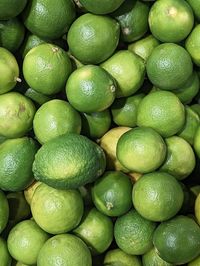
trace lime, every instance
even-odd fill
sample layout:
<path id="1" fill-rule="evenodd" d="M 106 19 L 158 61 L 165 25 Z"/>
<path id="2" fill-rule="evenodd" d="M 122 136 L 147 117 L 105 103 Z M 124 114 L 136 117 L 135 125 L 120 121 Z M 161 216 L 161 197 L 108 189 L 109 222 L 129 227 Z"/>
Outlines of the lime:
<path id="1" fill-rule="evenodd" d="M 192 60 L 188 52 L 181 46 L 174 43 L 165 43 L 161 44 L 154 49 L 148 59 L 146 67 L 147 69 L 147 74 L 150 80 L 154 85 L 160 89 L 167 90 L 172 90 L 181 88 L 192 74 L 193 70 Z M 161 3 L 160 2 L 155 3 Z"/>
<path id="2" fill-rule="evenodd" d="M 153 235 L 156 225 L 155 223 L 145 219 L 135 210 L 132 210 L 122 216 L 117 218 L 114 228 L 114 232 L 115 240 L 119 248 L 123 250 L 126 253 L 132 255 L 141 255 L 145 253 L 151 249 L 153 244 L 152 241 Z"/>
<path id="3" fill-rule="evenodd" d="M 57 137 L 44 144 L 39 150 L 35 156 L 35 160 L 33 164 L 33 171 L 36 179 L 56 188 L 66 189 L 67 188 L 77 188 L 88 183 L 90 183 L 97 179 L 104 172 L 106 164 L 105 157 L 103 150 L 98 145 L 87 138 L 83 136 L 76 134 L 72 133 L 68 133 Z"/>
<path id="4" fill-rule="evenodd" d="M 137 1 L 127 0 L 120 6 L 120 8 L 114 12 L 113 16 L 119 21 L 121 28 L 122 39 L 126 42 L 131 42 L 139 39 L 147 32 L 148 28 L 148 23 L 149 5 L 141 1 Z"/>
<path id="5" fill-rule="evenodd" d="M 44 38 L 55 39 L 60 37 L 67 32 L 71 24 L 75 18 L 75 9 L 74 5 L 72 1 L 65 1 L 61 0 L 55 4 L 55 0 L 33 0 L 29 1 L 23 13 L 23 20 L 26 27 L 29 31 L 38 36 Z"/>
<path id="6" fill-rule="evenodd" d="M 90 0 L 80 0 L 81 5 L 90 12 L 96 14 L 106 14 L 110 13 L 114 11 L 118 8 L 120 7 L 120 6 L 125 0 Z"/>
<path id="7" fill-rule="evenodd" d="M 198 129 L 197 129 L 195 134 L 193 146 L 196 153 L 199 158 L 200 158 L 200 127 L 199 125 Z"/>
<path id="8" fill-rule="evenodd" d="M 71 63 L 69 58 L 66 52 L 61 48 L 55 45 L 51 44 L 44 43 L 31 49 L 26 55 L 23 62 L 23 71 L 24 77 L 29 86 L 33 89 L 37 91 L 47 95 L 56 94 L 64 88 L 67 79 L 71 72 Z"/>
<path id="9" fill-rule="evenodd" d="M 149 23 L 150 29 L 153 35 L 158 39 L 163 42 L 179 42 L 187 37 L 187 36 L 193 28 L 194 20 L 193 12 L 191 8 L 186 1 L 178 0 L 164 0 L 160 1 L 156 1 L 151 8 L 149 15 Z"/>
<path id="10" fill-rule="evenodd" d="M 196 224 L 194 220 L 188 217 L 184 216 L 178 216 L 170 220 L 162 223 L 157 227 L 154 233 L 153 240 L 154 245 L 160 257 L 166 261 L 173 264 L 184 264 L 192 260 L 197 257 L 200 253 L 200 227 Z"/>
<path id="11" fill-rule="evenodd" d="M 2 233 L 2 232 L 5 228 L 7 224 L 9 216 L 9 208 L 8 201 L 4 193 L 0 190 L 0 218 L 1 216 L 0 221 L 0 233 Z M 1 250 L 0 252 L 1 254 Z"/>
<path id="12" fill-rule="evenodd" d="M 127 50 L 121 50 L 116 53 L 103 63 L 101 65 L 103 68 L 115 78 L 119 86 L 116 92 L 116 97 L 126 97 L 131 95 L 138 91 L 139 89 L 142 85 L 144 80 L 145 72 L 145 67 L 144 62 L 140 57 L 133 53 Z"/>
<path id="13" fill-rule="evenodd" d="M 15 52 L 20 46 L 21 45 L 24 38 L 25 33 L 25 29 L 23 25 L 18 18 L 14 18 L 6 21 L 0 21 L 0 45 L 5 48 L 12 52 Z"/>
<path id="14" fill-rule="evenodd" d="M 195 155 L 193 150 L 189 143 L 182 138 L 177 136 L 173 136 L 166 139 L 165 140 L 167 147 L 167 156 L 164 163 L 161 167 L 160 170 L 168 173 L 180 180 L 184 179 L 190 175 L 194 169 L 196 162 Z"/>
<path id="15" fill-rule="evenodd" d="M 24 138 L 10 139 L 3 142 L 0 146 L 0 188 L 7 191 L 19 191 L 24 189 L 33 182 L 32 165 L 37 150 L 37 146 L 36 142 L 32 139 L 27 137 L 22 137 Z"/>
<path id="16" fill-rule="evenodd" d="M 34 181 L 33 183 L 24 190 L 24 195 L 26 200 L 29 205 L 31 204 L 31 201 L 34 193 L 36 189 L 36 188 L 42 183 L 38 181 Z"/>
<path id="17" fill-rule="evenodd" d="M 117 144 L 117 157 L 121 164 L 125 167 L 131 171 L 142 173 L 147 173 L 153 171 L 159 167 L 160 167 L 164 160 L 166 155 L 166 146 L 161 136 L 154 130 L 150 128 L 141 127 L 137 127 L 123 134 L 120 138 Z"/>
<path id="18" fill-rule="evenodd" d="M 199 193 L 196 199 L 195 204 L 195 215 L 198 222 L 200 225 L 200 193 Z"/>
<path id="19" fill-rule="evenodd" d="M 40 105 L 39 106 L 49 101 L 53 98 L 52 96 L 48 96 L 36 91 L 31 88 L 29 88 L 25 91 L 24 95 L 36 103 L 36 105 Z"/>
<path id="20" fill-rule="evenodd" d="M 115 100 L 111 107 L 111 111 L 113 119 L 116 125 L 121 126 L 134 127 L 136 126 L 137 118 L 137 111 L 139 104 L 145 95 L 146 94 L 141 93 L 128 97 L 126 97 L 118 99 Z"/>
<path id="21" fill-rule="evenodd" d="M 105 172 L 104 175 L 95 182 L 92 188 L 92 198 L 95 205 L 97 209 L 103 213 L 108 216 L 119 216 L 124 214 L 131 208 L 132 204 L 132 185 L 131 181 L 128 176 L 118 171 L 108 171 L 110 172 Z"/>
<path id="22" fill-rule="evenodd" d="M 94 112 L 102 111 L 108 108 L 113 102 L 115 98 L 115 92 L 117 88 L 114 80 L 104 69 L 99 66 L 89 65 L 76 69 L 70 76 L 67 82 L 66 86 L 66 90 L 67 98 L 71 105 L 76 109 L 81 112 L 91 113 Z"/>
<path id="23" fill-rule="evenodd" d="M 82 134 L 94 139 L 101 138 L 109 129 L 111 125 L 111 116 L 108 108 L 106 110 L 99 112 L 95 112 L 88 114 L 86 113 L 82 113 Z"/>
<path id="24" fill-rule="evenodd" d="M 200 104 L 197 103 L 197 104 L 190 105 L 190 107 L 193 111 L 197 113 L 200 119 Z"/>
<path id="25" fill-rule="evenodd" d="M 157 131 L 161 135 L 164 137 L 168 137 L 175 134 L 183 128 L 185 121 L 185 109 L 177 96 L 171 92 L 165 91 L 156 91 L 149 94 L 142 99 L 138 108 L 137 119 L 137 125 L 140 126 L 150 127 Z"/>
<path id="26" fill-rule="evenodd" d="M 40 184 L 36 189 L 33 195 L 31 202 L 31 208 L 32 214 L 34 219 L 41 228 L 47 232 L 53 234 L 58 234 L 66 232 L 71 230 L 79 224 L 83 214 L 83 202 L 82 198 L 80 194 L 77 190 L 60 190 L 50 187 L 45 184 Z"/>
<path id="27" fill-rule="evenodd" d="M 21 81 L 21 79 L 19 77 L 19 67 L 17 62 L 14 56 L 6 49 L 2 47 L 0 47 L 0 55 L 1 53 L 0 62 L 0 94 L 2 94 L 11 90 L 15 87 L 16 83 Z"/>
<path id="28" fill-rule="evenodd" d="M 199 9 L 200 5 L 200 1 L 198 0 L 185 0 L 188 2 L 192 9 L 197 20 L 198 21 L 200 21 L 200 7 Z"/>
<path id="29" fill-rule="evenodd" d="M 152 221 L 159 222 L 169 219 L 178 213 L 183 203 L 184 196 L 183 191 L 180 185 L 176 179 L 172 176 L 166 173 L 158 172 L 154 172 L 142 176 L 135 184 L 133 187 L 133 193 L 132 195 L 133 199 L 133 203 L 136 210 L 145 218 Z"/>
<path id="30" fill-rule="evenodd" d="M 40 250 L 49 237 L 47 233 L 42 230 L 33 220 L 26 220 L 19 223 L 10 231 L 7 242 L 8 242 L 8 249 L 10 253 L 13 258 L 20 261 L 21 262 L 29 265 L 36 264 L 37 260 L 38 254 Z"/>
<path id="31" fill-rule="evenodd" d="M 142 256 L 142 260 L 143 266 L 173 266 L 173 265 L 165 261 L 159 257 L 155 248 L 155 247 L 153 248 Z"/>
<path id="32" fill-rule="evenodd" d="M 79 238 L 73 235 L 69 234 L 61 234 L 52 237 L 44 244 L 40 251 L 37 261 L 37 266 L 54 266 L 59 263 L 60 266 L 60 264 L 64 265 L 77 266 L 92 266 L 92 260 L 90 252 L 85 243 Z"/>
<path id="33" fill-rule="evenodd" d="M 197 258 L 187 264 L 189 266 L 200 266 L 200 256 L 197 257 Z"/>
<path id="34" fill-rule="evenodd" d="M 11 262 L 12 260 L 7 247 L 6 241 L 2 238 L 0 236 L 0 254 L 1 262 L 1 266 L 11 266 Z"/>
<path id="35" fill-rule="evenodd" d="M 191 57 L 194 63 L 198 66 L 200 66 L 200 54 L 199 56 L 200 50 L 200 46 L 199 41 L 200 43 L 200 36 L 199 38 L 200 32 L 200 25 L 197 25 L 192 31 L 187 39 L 185 43 L 185 46 Z"/>
<path id="36" fill-rule="evenodd" d="M 40 107 L 37 111 L 34 118 L 33 123 L 33 127 L 35 135 L 38 141 L 42 144 L 58 136 L 63 134 L 72 132 L 73 133 L 80 133 L 81 127 L 81 118 L 78 112 L 67 102 L 59 99 L 55 99 L 47 102 Z"/>
<path id="37" fill-rule="evenodd" d="M 112 55 L 116 48 L 118 44 L 120 31 L 119 24 L 113 19 L 109 17 L 87 13 L 77 18 L 70 28 L 67 38 L 69 48 L 71 52 L 77 59 L 83 63 L 92 64 L 97 64 L 105 60 Z"/>
<path id="38" fill-rule="evenodd" d="M 113 224 L 111 219 L 94 208 L 91 209 L 91 210 L 85 213 L 80 224 L 79 225 L 73 232 L 85 242 L 90 250 L 91 250 L 92 254 L 98 254 L 102 253 L 107 250 L 111 243 L 113 239 Z"/>
<path id="39" fill-rule="evenodd" d="M 121 250 L 119 249 L 113 249 L 115 250 L 110 250 L 105 254 L 104 263 L 103 265 L 106 266 L 140 266 L 142 265 L 140 260 L 139 257 L 132 255 L 127 254 Z"/>
<path id="40" fill-rule="evenodd" d="M 26 5 L 27 4 L 27 0 L 1 0 L 0 5 L 0 20 L 7 20 L 11 18 L 15 17 L 20 14 Z"/>
<path id="41" fill-rule="evenodd" d="M 148 36 L 136 41 L 131 44 L 129 44 L 128 49 L 129 50 L 132 52 L 133 52 L 139 56 L 145 61 L 147 61 L 148 58 L 152 52 L 154 48 L 158 46 L 159 45 L 159 41 L 152 35 L 148 35 Z"/>

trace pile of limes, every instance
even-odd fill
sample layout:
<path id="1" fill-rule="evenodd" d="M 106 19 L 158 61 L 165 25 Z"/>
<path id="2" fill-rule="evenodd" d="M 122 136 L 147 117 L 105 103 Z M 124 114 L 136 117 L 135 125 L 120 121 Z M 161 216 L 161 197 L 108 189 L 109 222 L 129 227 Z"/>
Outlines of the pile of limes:
<path id="1" fill-rule="evenodd" d="M 16 0 L 0 0 L 0 266 L 169 266 L 177 265 L 200 266 L 200 0 Z"/>

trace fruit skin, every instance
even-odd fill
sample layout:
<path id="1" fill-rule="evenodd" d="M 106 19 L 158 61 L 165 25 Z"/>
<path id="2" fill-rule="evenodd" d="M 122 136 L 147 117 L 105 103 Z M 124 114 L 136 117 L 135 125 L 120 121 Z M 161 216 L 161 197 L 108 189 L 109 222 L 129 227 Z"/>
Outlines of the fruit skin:
<path id="1" fill-rule="evenodd" d="M 34 175 L 36 179 L 58 189 L 62 189 L 77 188 L 87 183 L 91 183 L 95 180 L 104 172 L 106 164 L 105 157 L 103 150 L 96 144 L 87 138 L 83 136 L 76 134 L 72 133 L 68 133 L 57 137 L 44 144 L 39 150 L 35 156 L 35 160 L 33 164 L 33 169 Z"/>
<path id="2" fill-rule="evenodd" d="M 93 201 L 97 209 L 103 213 L 108 216 L 119 216 L 124 214 L 131 208 L 132 204 L 132 185 L 131 181 L 128 176 L 118 171 L 109 171 L 104 173 L 104 175 L 97 180 L 96 181 L 93 186 L 91 192 Z"/>
<path id="3" fill-rule="evenodd" d="M 90 0 L 80 0 L 81 5 L 85 8 L 90 12 L 94 14 L 106 14 L 110 13 L 114 11 L 118 8 L 120 7 L 120 6 L 125 0 Z"/>
<path id="4" fill-rule="evenodd" d="M 200 157 L 200 125 L 197 130 L 194 138 L 194 142 L 193 146 L 196 153 L 199 159 Z"/>
<path id="5" fill-rule="evenodd" d="M 138 108 L 137 117 L 137 125 L 141 127 L 150 127 L 157 131 L 161 136 L 165 137 L 169 137 L 176 134 L 183 128 L 185 121 L 185 109 L 177 96 L 171 92 L 167 91 L 156 91 L 149 94 L 142 99 Z"/>
<path id="6" fill-rule="evenodd" d="M 7 191 L 19 191 L 24 189 L 33 182 L 33 175 L 31 170 L 33 161 L 34 161 L 35 154 L 38 148 L 36 143 L 33 139 L 26 137 L 22 137 L 24 138 L 10 139 L 3 142 L 0 146 L 0 188 Z"/>
<path id="7" fill-rule="evenodd" d="M 153 35 L 159 40 L 163 42 L 179 42 L 186 38 L 188 34 L 189 34 L 193 27 L 194 22 L 194 18 L 192 10 L 190 6 L 186 1 L 178 0 L 164 0 L 160 1 L 156 1 L 151 8 L 149 15 L 149 23 L 150 29 Z"/>
<path id="8" fill-rule="evenodd" d="M 113 19 L 109 17 L 87 13 L 81 16 L 77 19 L 72 24 L 68 33 L 67 40 L 69 47 L 70 52 L 80 61 L 85 64 L 97 64 L 105 60 L 112 55 L 116 48 L 118 44 L 120 31 L 119 24 Z"/>
<path id="9" fill-rule="evenodd" d="M 92 266 L 92 260 L 90 252 L 85 243 L 79 238 L 73 235 L 69 234 L 61 234 L 52 237 L 46 242 L 40 251 L 37 261 L 37 266 L 55 266 L 56 261 L 60 261 L 65 264 L 63 265 L 78 266 Z"/>
<path id="10" fill-rule="evenodd" d="M 160 257 L 166 261 L 173 264 L 183 264 L 187 263 L 192 260 L 200 254 L 200 227 L 196 224 L 194 220 L 188 217 L 184 216 L 178 216 L 168 221 L 161 223 L 156 229 L 154 233 L 153 240 L 154 245 Z"/>
<path id="11" fill-rule="evenodd" d="M 143 266 L 159 266 L 157 265 L 162 266 L 173 266 L 173 265 L 165 261 L 159 257 L 155 248 L 152 248 L 151 250 L 146 253 L 142 256 L 142 260 Z"/>
<path id="12" fill-rule="evenodd" d="M 160 135 L 156 131 L 151 128 L 141 127 L 137 127 L 132 129 L 121 136 L 117 144 L 117 150 L 116 154 L 118 159 L 122 165 L 131 171 L 142 173 L 146 173 L 151 172 L 160 167 L 164 160 L 166 155 L 166 146 L 164 141 Z"/>
<path id="13" fill-rule="evenodd" d="M 181 88 L 192 74 L 193 70 L 192 60 L 188 52 L 181 46 L 174 43 L 165 43 L 161 44 L 155 48 L 149 57 L 147 61 L 146 70 L 147 68 L 147 74 L 149 79 L 157 88 L 165 90 L 172 90 Z"/>
<path id="14" fill-rule="evenodd" d="M 0 5 L 0 20 L 7 20 L 11 18 L 15 17 L 20 14 L 26 5 L 27 4 L 27 0 L 1 0 Z"/>
<path id="15" fill-rule="evenodd" d="M 0 223 L 0 233 L 2 233 L 2 232 L 5 228 L 7 224 L 9 216 L 9 208 L 8 201 L 4 193 L 0 189 L 0 218 L 1 216 Z"/>
<path id="16" fill-rule="evenodd" d="M 153 233 L 156 227 L 156 223 L 147 220 L 141 216 L 139 214 L 136 210 L 131 210 L 126 214 L 122 216 L 117 218 L 116 223 L 115 221 L 114 232 L 115 240 L 119 248 L 121 249 L 126 253 L 132 255 L 141 255 L 147 252 L 152 248 L 152 245 Z"/>
<path id="17" fill-rule="evenodd" d="M 136 210 L 145 218 L 152 221 L 159 222 L 167 220 L 171 218 L 178 213 L 183 203 L 184 196 L 183 191 L 180 185 L 176 179 L 172 176 L 166 173 L 162 172 L 154 172 L 142 176 L 135 184 L 133 187 L 132 200 L 133 198 L 133 204 Z"/>
<path id="18" fill-rule="evenodd" d="M 26 55 L 23 62 L 23 71 L 24 77 L 29 86 L 33 89 L 44 94 L 49 95 L 55 94 L 63 89 L 68 78 L 72 70 L 71 62 L 66 52 L 61 48 L 57 46 L 52 44 L 44 43 L 31 49 Z"/>
<path id="19" fill-rule="evenodd" d="M 10 255 L 8 250 L 6 241 L 2 238 L 0 238 L 0 252 L 1 262 L 1 266 L 11 266 L 12 259 Z"/>
<path id="20" fill-rule="evenodd" d="M 193 10 L 195 16 L 197 21 L 200 21 L 200 11 L 199 7 L 200 5 L 200 1 L 198 0 L 186 0 Z"/>
<path id="21" fill-rule="evenodd" d="M 199 45 L 200 39 L 199 35 L 200 33 L 200 25 L 197 25 L 192 31 L 186 40 L 185 45 L 186 50 L 188 51 L 194 63 L 198 66 L 200 66 L 200 55 L 199 57 L 200 49 L 200 43 Z"/>
<path id="22" fill-rule="evenodd" d="M 198 195 L 195 202 L 195 216 L 199 225 L 200 225 L 200 194 L 198 194 Z"/>
<path id="23" fill-rule="evenodd" d="M 64 1 L 66 0 L 61 0 L 55 4 L 55 0 L 30 0 L 27 5 L 23 13 L 23 20 L 24 24 L 29 31 L 38 36 L 44 38 L 51 39 L 55 39 L 60 37 L 65 34 L 68 30 L 76 15 L 75 11 L 75 7 L 72 0 Z"/>

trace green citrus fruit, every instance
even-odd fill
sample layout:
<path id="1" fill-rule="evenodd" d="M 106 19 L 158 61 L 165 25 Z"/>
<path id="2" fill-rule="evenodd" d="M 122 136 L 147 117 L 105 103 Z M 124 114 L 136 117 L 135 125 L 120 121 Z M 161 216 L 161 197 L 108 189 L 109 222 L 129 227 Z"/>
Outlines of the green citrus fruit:
<path id="1" fill-rule="evenodd" d="M 20 14 L 26 5 L 27 4 L 27 0 L 1 0 L 0 5 L 0 20 L 7 20 L 11 18 L 15 17 Z"/>
<path id="2" fill-rule="evenodd" d="M 160 257 L 166 261 L 173 264 L 184 264 L 189 262 L 195 258 L 200 254 L 200 227 L 196 224 L 194 220 L 188 217 L 184 216 L 178 216 L 170 220 L 162 223 L 157 227 L 154 233 L 153 240 L 154 245 Z"/>
<path id="3" fill-rule="evenodd" d="M 24 95 L 36 103 L 36 105 L 40 105 L 39 106 L 51 100 L 52 100 L 53 97 L 52 96 L 48 96 L 36 91 L 31 88 L 29 88 L 25 91 Z"/>
<path id="4" fill-rule="evenodd" d="M 149 15 L 149 23 L 150 29 L 153 35 L 158 39 L 163 42 L 179 42 L 186 38 L 192 29 L 193 28 L 194 20 L 193 12 L 191 8 L 186 1 L 178 0 L 164 0 L 160 1 L 156 1 L 151 8 Z"/>
<path id="5" fill-rule="evenodd" d="M 196 153 L 199 158 L 200 158 L 200 127 L 199 125 L 198 129 L 197 129 L 195 134 L 193 146 Z"/>
<path id="6" fill-rule="evenodd" d="M 110 13 L 114 11 L 118 8 L 120 7 L 120 5 L 126 0 L 80 0 L 81 5 L 90 12 L 96 14 L 106 14 Z"/>
<path id="7" fill-rule="evenodd" d="M 200 46 L 199 41 L 200 43 L 200 36 L 199 38 L 200 32 L 200 25 L 197 25 L 192 31 L 188 37 L 185 43 L 185 46 L 191 57 L 194 63 L 198 66 L 200 66 L 200 57 L 199 52 L 200 54 Z"/>
<path id="8" fill-rule="evenodd" d="M 87 13 L 77 18 L 72 25 L 68 33 L 67 39 L 70 51 L 77 59 L 83 63 L 92 64 L 97 64 L 105 60 L 112 55 L 116 48 L 118 44 L 120 31 L 119 24 L 113 19 L 109 17 Z"/>
<path id="9" fill-rule="evenodd" d="M 134 206 L 139 213 L 145 218 L 152 221 L 159 222 L 169 219 L 178 213 L 183 203 L 184 196 L 183 191 L 180 185 L 176 179 L 172 176 L 166 173 L 158 172 L 154 172 L 142 176 L 135 184 L 133 187 L 133 194 L 132 194 Z"/>
<path id="10" fill-rule="evenodd" d="M 47 233 L 42 230 L 33 220 L 25 220 L 15 225 L 15 226 L 10 232 L 8 238 L 7 243 L 8 241 L 8 249 L 11 255 L 14 259 L 19 260 L 19 261 L 29 265 L 36 264 L 37 260 L 38 254 L 40 250 L 49 237 Z"/>
<path id="11" fill-rule="evenodd" d="M 177 136 L 173 136 L 166 139 L 165 140 L 167 147 L 167 156 L 164 163 L 161 167 L 160 170 L 168 173 L 180 180 L 184 179 L 190 175 L 194 169 L 196 160 L 195 155 L 192 148 L 187 141 L 186 141 L 182 138 Z"/>
<path id="12" fill-rule="evenodd" d="M 123 250 L 126 253 L 132 255 L 141 255 L 145 253 L 151 249 L 153 244 L 152 241 L 153 237 L 153 233 L 155 229 L 156 225 L 154 222 L 147 220 L 141 216 L 140 215 L 136 210 L 132 210 L 122 216 L 118 217 L 115 223 L 114 230 L 114 232 L 115 240 L 119 248 Z"/>
<path id="13" fill-rule="evenodd" d="M 200 104 L 197 103 L 197 104 L 190 105 L 190 107 L 193 111 L 197 113 L 200 118 Z"/>
<path id="14" fill-rule="evenodd" d="M 200 1 L 198 0 L 185 0 L 188 2 L 192 9 L 197 20 L 198 21 L 200 21 L 200 7 L 199 9 L 200 5 Z"/>
<path id="15" fill-rule="evenodd" d="M 24 195 L 26 200 L 29 205 L 31 204 L 31 201 L 34 193 L 36 189 L 36 188 L 42 183 L 38 181 L 34 181 L 33 183 L 24 190 Z"/>
<path id="16" fill-rule="evenodd" d="M 81 112 L 91 113 L 94 112 L 102 111 L 108 108 L 113 102 L 115 98 L 115 92 L 117 88 L 114 80 L 104 69 L 99 66 L 89 65 L 76 69 L 70 76 L 67 82 L 66 86 L 66 90 L 67 98 L 71 105 L 76 109 Z"/>
<path id="17" fill-rule="evenodd" d="M 33 164 L 33 171 L 36 179 L 56 188 L 66 189 L 67 188 L 77 188 L 88 183 L 92 182 L 102 175 L 105 169 L 106 164 L 105 157 L 102 149 L 98 145 L 87 138 L 83 136 L 76 134 L 72 133 L 68 133 L 57 137 L 44 144 L 39 150 L 35 156 L 35 160 Z"/>
<path id="18" fill-rule="evenodd" d="M 161 135 L 164 137 L 168 137 L 175 134 L 183 128 L 185 121 L 185 109 L 177 96 L 171 92 L 165 91 L 156 91 L 149 94 L 142 99 L 138 108 L 137 119 L 137 125 L 139 126 L 150 127 L 157 131 Z"/>
<path id="19" fill-rule="evenodd" d="M 90 252 L 85 243 L 79 238 L 73 235 L 69 234 L 61 234 L 52 237 L 44 244 L 40 251 L 37 261 L 37 266 L 54 266 L 59 263 L 59 266 L 61 262 L 63 265 L 78 266 L 92 266 L 92 260 Z"/>
<path id="20" fill-rule="evenodd" d="M 92 188 L 92 198 L 95 205 L 97 209 L 103 213 L 108 216 L 119 216 L 124 214 L 131 208 L 132 204 L 132 184 L 130 178 L 126 175 L 119 171 L 108 171 L 110 172 L 105 172 L 104 175 L 95 182 Z"/>
<path id="21" fill-rule="evenodd" d="M 200 193 L 199 193 L 196 199 L 195 204 L 195 216 L 200 226 Z"/>
<path id="22" fill-rule="evenodd" d="M 0 146 L 0 188 L 7 191 L 19 191 L 24 189 L 33 182 L 32 164 L 34 160 L 35 154 L 37 150 L 37 146 L 36 142 L 32 139 L 27 137 L 12 139 L 5 140 Z"/>
<path id="23" fill-rule="evenodd" d="M 0 237 L 0 254 L 1 262 L 1 266 L 11 266 L 12 259 L 10 255 L 8 250 L 6 241 L 4 239 Z"/>
<path id="24" fill-rule="evenodd" d="M 200 256 L 197 257 L 197 258 L 187 264 L 189 266 L 200 266 Z"/>
<path id="25" fill-rule="evenodd" d="M 151 250 L 146 253 L 142 256 L 142 260 L 143 266 L 173 266 L 172 264 L 165 261 L 159 257 L 155 248 L 152 248 Z"/>
<path id="26" fill-rule="evenodd" d="M 29 31 L 38 36 L 44 38 L 55 39 L 60 37 L 65 34 L 68 30 L 71 24 L 75 18 L 75 9 L 74 5 L 72 1 L 66 1 L 62 0 L 55 3 L 55 0 L 32 0 L 27 2 L 28 3 L 23 13 L 23 20 L 24 24 Z"/>
<path id="27" fill-rule="evenodd" d="M 23 62 L 23 71 L 24 77 L 29 86 L 33 89 L 37 91 L 47 95 L 56 94 L 64 88 L 67 79 L 71 72 L 71 63 L 69 58 L 66 52 L 61 48 L 55 45 L 51 44 L 44 43 L 31 49 L 26 55 Z"/>
<path id="28" fill-rule="evenodd" d="M 5 228 L 7 224 L 9 216 L 9 208 L 8 201 L 4 193 L 0 189 L 0 218 L 1 216 L 0 221 L 0 233 L 2 233 L 2 232 Z M 1 250 L 0 252 L 1 254 Z"/>
<path id="29" fill-rule="evenodd" d="M 166 90 L 170 90 L 179 89 L 189 78 L 192 74 L 193 70 L 192 60 L 188 52 L 181 46 L 174 43 L 165 43 L 161 44 L 154 49 L 148 59 L 146 67 L 147 69 L 147 74 L 150 80 L 154 85 L 160 89 Z"/>
<path id="30" fill-rule="evenodd" d="M 117 144 L 117 157 L 121 164 L 125 167 L 131 171 L 142 173 L 147 173 L 153 171 L 159 167 L 163 162 L 165 158 L 166 154 L 166 146 L 161 136 L 154 130 L 150 128 L 141 127 L 137 127 L 123 134 L 120 138 Z"/>
<path id="31" fill-rule="evenodd" d="M 125 97 L 129 96 L 133 94 L 137 91 L 139 90 L 143 83 L 145 74 L 145 66 L 144 62 L 140 57 L 133 53 L 127 50 L 122 50 L 117 52 L 107 60 L 100 65 L 115 78 L 119 86 L 116 92 L 116 97 Z"/>

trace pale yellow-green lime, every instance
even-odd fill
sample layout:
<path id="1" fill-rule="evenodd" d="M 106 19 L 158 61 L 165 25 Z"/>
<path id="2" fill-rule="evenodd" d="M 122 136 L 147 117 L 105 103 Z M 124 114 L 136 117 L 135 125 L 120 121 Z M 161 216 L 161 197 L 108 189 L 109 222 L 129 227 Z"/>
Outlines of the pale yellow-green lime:
<path id="1" fill-rule="evenodd" d="M 142 260 L 143 266 L 173 266 L 172 264 L 167 262 L 160 258 L 155 248 L 152 248 L 151 250 L 146 253 L 142 256 Z"/>
<path id="2" fill-rule="evenodd" d="M 34 193 L 36 189 L 36 188 L 42 183 L 38 181 L 34 181 L 33 183 L 24 190 L 24 195 L 26 200 L 29 205 L 31 204 L 31 201 Z"/>
<path id="3" fill-rule="evenodd" d="M 200 36 L 199 38 L 200 32 L 200 25 L 196 25 L 196 26 L 192 31 L 188 37 L 185 43 L 185 46 L 187 50 L 192 58 L 193 62 L 198 66 L 200 66 L 200 57 L 199 52 L 200 54 L 200 46 L 199 41 L 200 43 Z"/>
<path id="4" fill-rule="evenodd" d="M 199 193 L 196 199 L 195 204 L 195 216 L 200 226 L 200 193 Z"/>

